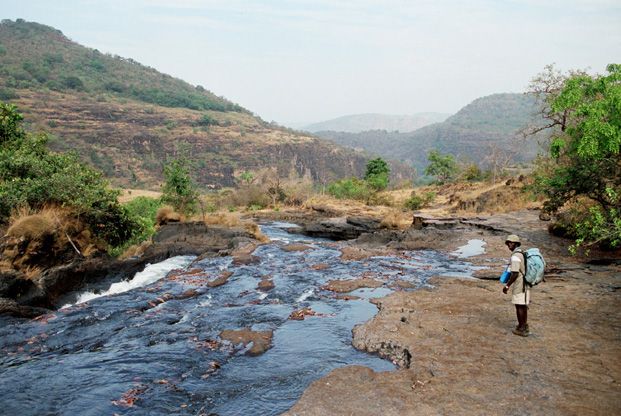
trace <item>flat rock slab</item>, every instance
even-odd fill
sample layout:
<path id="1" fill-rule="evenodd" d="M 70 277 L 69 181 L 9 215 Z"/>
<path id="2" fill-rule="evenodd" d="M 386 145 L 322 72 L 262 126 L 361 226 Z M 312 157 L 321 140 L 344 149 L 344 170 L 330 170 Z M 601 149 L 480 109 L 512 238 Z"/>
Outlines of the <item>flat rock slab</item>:
<path id="1" fill-rule="evenodd" d="M 227 271 L 223 271 L 218 277 L 210 281 L 206 284 L 210 287 L 216 287 L 224 285 L 233 274 L 233 272 Z"/>
<path id="2" fill-rule="evenodd" d="M 256 356 L 261 354 L 270 349 L 273 335 L 273 331 L 253 331 L 249 328 L 245 328 L 240 330 L 224 330 L 219 335 L 221 339 L 231 342 L 235 345 L 243 344 L 245 348 L 248 344 L 252 343 L 251 347 L 247 352 L 248 355 Z"/>
<path id="3" fill-rule="evenodd" d="M 371 257 L 378 256 L 385 256 L 391 254 L 388 250 L 357 247 L 346 246 L 341 249 L 341 254 L 340 259 L 346 261 L 353 260 L 355 261 L 360 260 L 364 260 Z"/>
<path id="4" fill-rule="evenodd" d="M 312 247 L 308 245 L 296 243 L 291 243 L 293 244 L 288 244 L 281 247 L 281 249 L 287 252 L 291 252 L 304 251 L 312 249 Z"/>
<path id="5" fill-rule="evenodd" d="M 400 370 L 378 373 L 363 367 L 344 367 L 313 383 L 287 415 L 480 415 L 484 414 L 581 415 L 621 414 L 621 340 L 618 335 L 621 316 L 621 266 L 612 266 L 602 271 L 585 266 L 582 270 L 568 270 L 563 273 L 565 280 L 551 280 L 534 288 L 528 317 L 531 334 L 527 339 L 513 335 L 510 330 L 516 325 L 515 310 L 508 295 L 503 295 L 499 283 L 490 281 L 432 278 L 430 282 L 438 287 L 410 292 L 396 292 L 375 302 L 380 311 L 373 319 L 353 329 L 353 345 L 359 349 L 378 354 L 396 363 Z"/>
<path id="6" fill-rule="evenodd" d="M 322 287 L 323 289 L 339 293 L 347 293 L 360 288 L 375 288 L 383 286 L 383 282 L 374 279 L 368 278 L 359 278 L 361 279 L 343 280 L 332 280 Z"/>

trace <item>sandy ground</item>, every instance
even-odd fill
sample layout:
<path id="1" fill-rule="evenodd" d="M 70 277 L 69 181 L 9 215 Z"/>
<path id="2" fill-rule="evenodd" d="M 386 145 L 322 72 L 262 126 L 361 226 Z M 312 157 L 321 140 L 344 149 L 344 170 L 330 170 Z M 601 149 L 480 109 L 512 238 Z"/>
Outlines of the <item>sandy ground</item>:
<path id="1" fill-rule="evenodd" d="M 400 369 L 392 372 L 375 373 L 368 368 L 352 366 L 335 370 L 325 377 L 313 383 L 287 415 L 604 415 L 621 414 L 621 266 L 588 264 L 566 255 L 567 242 L 549 236 L 546 231 L 547 224 L 537 220 L 537 212 L 524 211 L 474 221 L 493 226 L 494 230 L 460 230 L 453 244 L 440 244 L 445 250 L 455 249 L 467 238 L 480 238 L 486 242 L 486 253 L 471 260 L 491 267 L 478 275 L 490 277 L 498 275 L 509 253 L 503 243 L 505 232 L 521 231 L 527 247 L 534 245 L 542 249 L 548 260 L 547 281 L 535 288 L 529 312 L 530 337 L 526 338 L 513 335 L 510 330 L 516 325 L 515 310 L 508 295 L 502 295 L 500 284 L 494 280 L 433 278 L 433 289 L 410 292 L 400 291 L 378 301 L 379 313 L 370 321 L 353 329 L 353 343 L 357 348 L 382 355 L 400 364 Z"/>

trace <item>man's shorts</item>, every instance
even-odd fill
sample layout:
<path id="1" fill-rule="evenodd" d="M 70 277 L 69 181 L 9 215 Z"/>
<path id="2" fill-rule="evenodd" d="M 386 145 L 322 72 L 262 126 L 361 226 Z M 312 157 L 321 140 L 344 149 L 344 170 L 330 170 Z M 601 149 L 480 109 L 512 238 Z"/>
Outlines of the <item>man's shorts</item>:
<path id="1" fill-rule="evenodd" d="M 512 295 L 512 303 L 518 305 L 529 305 L 530 301 L 530 291 L 528 288 L 524 294 L 524 292 Z"/>

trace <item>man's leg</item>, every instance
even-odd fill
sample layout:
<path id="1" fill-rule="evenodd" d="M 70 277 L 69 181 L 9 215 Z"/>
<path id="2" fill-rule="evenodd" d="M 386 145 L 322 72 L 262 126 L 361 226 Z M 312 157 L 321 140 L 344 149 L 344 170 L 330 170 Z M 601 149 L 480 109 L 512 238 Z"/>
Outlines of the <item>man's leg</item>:
<path id="1" fill-rule="evenodd" d="M 528 309 L 527 305 L 515 305 L 516 307 L 516 311 L 518 322 L 518 329 L 526 330 L 527 326 L 527 313 Z"/>

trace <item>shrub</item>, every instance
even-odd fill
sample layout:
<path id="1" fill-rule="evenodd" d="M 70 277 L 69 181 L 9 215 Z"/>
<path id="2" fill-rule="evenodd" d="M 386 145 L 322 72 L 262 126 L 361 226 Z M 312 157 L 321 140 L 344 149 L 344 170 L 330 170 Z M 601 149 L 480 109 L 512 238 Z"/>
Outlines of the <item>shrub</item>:
<path id="1" fill-rule="evenodd" d="M 84 90 L 84 86 L 83 81 L 79 78 L 75 76 L 67 76 L 69 77 L 65 77 L 62 81 L 63 85 L 67 88 L 79 91 L 83 91 Z"/>
<path id="2" fill-rule="evenodd" d="M 343 199 L 368 200 L 372 192 L 367 182 L 361 180 L 356 178 L 350 178 L 337 181 L 330 184 L 327 189 L 328 193 L 338 199 Z"/>
<path id="3" fill-rule="evenodd" d="M 125 208 L 117 202 L 118 192 L 111 190 L 100 172 L 96 171 L 80 162 L 77 155 L 72 153 L 64 154 L 51 153 L 46 147 L 47 136 L 26 134 L 21 125 L 23 119 L 14 106 L 0 103 L 0 222 L 5 222 L 13 210 L 22 206 L 38 209 L 50 205 L 66 206 L 86 224 L 94 235 L 112 246 L 120 245 L 129 239 L 135 232 L 137 225 L 129 216 Z"/>
<path id="4" fill-rule="evenodd" d="M 427 207 L 432 203 L 435 198 L 436 194 L 430 191 L 423 194 L 422 196 L 418 195 L 413 191 L 411 195 L 404 203 L 404 207 L 411 210 L 417 210 L 422 208 Z"/>
<path id="5" fill-rule="evenodd" d="M 164 174 L 165 182 L 163 189 L 162 202 L 172 205 L 175 210 L 183 214 L 191 214 L 195 213 L 198 207 L 198 194 L 196 186 L 190 176 L 190 165 L 188 160 L 184 158 L 172 160 L 164 166 Z"/>

